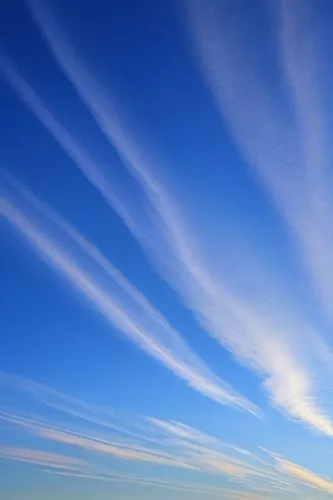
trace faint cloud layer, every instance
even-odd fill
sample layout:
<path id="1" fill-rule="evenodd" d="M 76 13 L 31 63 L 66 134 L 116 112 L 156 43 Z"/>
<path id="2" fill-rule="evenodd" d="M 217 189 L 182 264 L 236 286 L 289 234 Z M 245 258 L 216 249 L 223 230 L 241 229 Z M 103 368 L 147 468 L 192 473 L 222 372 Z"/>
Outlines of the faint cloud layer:
<path id="1" fill-rule="evenodd" d="M 76 458 L 71 457 L 43 451 L 20 448 L 16 448 L 1 446 L 0 449 L 0 458 L 2 459 L 11 460 L 46 466 L 52 468 L 66 470 L 66 469 L 71 470 L 75 466 L 81 466 L 85 464 L 85 462 Z"/>

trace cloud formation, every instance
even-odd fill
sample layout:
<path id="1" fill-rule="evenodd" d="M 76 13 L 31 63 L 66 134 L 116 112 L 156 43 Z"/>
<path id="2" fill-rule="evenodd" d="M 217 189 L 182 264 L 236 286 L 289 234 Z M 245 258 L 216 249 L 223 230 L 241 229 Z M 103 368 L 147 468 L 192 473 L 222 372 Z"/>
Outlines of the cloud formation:
<path id="1" fill-rule="evenodd" d="M 297 162 L 291 167 L 295 181 L 290 187 L 290 193 L 287 192 L 287 179 L 279 186 L 269 174 L 267 175 L 268 189 L 275 193 L 279 207 L 284 208 L 284 216 L 292 231 L 305 267 L 311 279 L 320 302 L 332 320 L 333 281 L 330 271 L 330 262 L 333 245 L 333 241 L 330 228 L 333 212 L 332 200 L 330 195 L 332 182 L 330 159 L 330 138 L 329 133 L 330 119 L 326 110 L 325 97 L 325 85 L 322 77 L 326 51 L 324 39 L 313 21 L 313 15 L 316 8 L 315 3 L 297 1 L 292 2 L 282 1 L 274 12 L 277 25 L 279 55 L 285 79 L 287 83 L 294 110 L 299 147 Z M 293 210 L 287 195 L 297 198 L 298 210 Z"/>
<path id="2" fill-rule="evenodd" d="M 222 487 L 206 486 L 203 484 L 161 479 L 122 473 L 109 468 L 104 470 L 92 463 L 80 461 L 64 456 L 56 455 L 33 449 L 23 449 L 12 447 L 4 447 L 0 449 L 0 459 L 30 463 L 41 466 L 41 471 L 48 474 L 65 477 L 64 476 L 78 479 L 103 481 L 112 482 L 122 482 L 128 484 L 173 490 L 194 495 L 202 495 L 220 498 L 222 494 L 231 499 L 251 499 L 255 497 L 251 494 L 236 490 L 228 490 Z M 264 497 L 255 495 L 257 499 Z"/>
<path id="3" fill-rule="evenodd" d="M 4 374 L 0 378 L 3 394 L 8 389 L 13 397 L 16 391 L 25 392 L 29 399 L 29 406 L 38 404 L 39 411 L 37 416 L 27 414 L 22 407 L 22 398 L 20 404 L 9 411 L 0 406 L 0 423 L 12 426 L 48 444 L 48 449 L 54 443 L 72 454 L 67 463 L 64 459 L 60 464 L 58 473 L 94 479 L 115 480 L 114 475 L 118 476 L 119 472 L 110 470 L 109 463 L 116 461 L 125 461 L 129 463 L 147 463 L 155 469 L 159 467 L 175 468 L 215 478 L 226 478 L 246 491 L 269 492 L 273 493 L 277 491 L 296 492 L 293 481 L 276 469 L 273 464 L 247 450 L 235 447 L 199 430 L 181 422 L 163 420 L 153 417 L 144 417 L 126 418 L 122 415 L 104 408 L 98 409 L 83 401 L 63 394 L 49 387 L 37 384 L 38 390 L 35 390 L 35 381 Z M 84 452 L 84 460 L 75 461 L 73 457 L 77 451 Z M 221 493 L 219 486 L 208 488 L 207 494 Z M 77 406 L 82 406 L 83 414 L 73 419 Z M 43 457 L 37 464 L 48 466 L 47 457 Z M 10 456 L 24 457 L 24 453 L 12 451 Z M 47 411 L 47 418 L 43 417 L 45 407 L 51 408 L 53 412 Z M 109 424 L 103 420 L 105 414 L 110 414 Z M 198 489 L 204 493 L 204 486 L 198 483 Z M 152 478 L 152 482 L 158 484 L 157 478 Z M 52 406 L 48 405 L 51 399 Z M 58 464 L 55 459 L 52 463 Z"/>
<path id="4" fill-rule="evenodd" d="M 8 59 L 1 57 L 0 65 L 7 82 L 126 225 L 161 275 L 172 287 L 206 332 L 232 353 L 235 359 L 259 376 L 270 401 L 284 413 L 329 436 L 333 434 L 333 422 L 323 409 L 315 379 L 323 356 L 329 363 L 332 358 L 320 334 L 305 327 L 306 319 L 296 317 L 294 322 L 266 310 L 244 293 L 235 289 L 213 272 L 209 254 L 200 252 L 200 241 L 170 189 L 161 180 L 162 163 L 153 161 L 127 125 L 111 92 L 98 81 L 59 28 L 42 0 L 28 0 L 34 18 L 59 65 L 132 176 L 146 201 L 148 219 L 121 197 L 100 164 L 50 111 L 28 82 Z M 315 74 L 318 68 L 312 41 L 297 54 L 297 40 L 304 38 L 301 25 L 310 13 L 298 2 L 282 1 L 274 12 L 278 19 L 278 50 L 293 105 L 290 121 L 272 101 L 260 73 L 260 66 L 244 33 L 247 20 L 234 18 L 230 24 L 220 15 L 227 2 L 212 1 L 209 6 L 202 0 L 187 3 L 187 19 L 194 42 L 197 59 L 223 118 L 245 158 L 270 194 L 273 202 L 286 222 L 304 266 L 312 280 L 321 303 L 329 316 L 333 289 L 330 273 L 330 251 L 333 243 L 330 236 L 331 206 L 328 185 L 327 124 L 319 94 L 320 85 Z M 18 391 L 34 401 L 27 412 L 22 408 L 0 408 L 0 423 L 20 431 L 15 434 L 17 442 L 24 433 L 47 449 L 64 450 L 64 455 L 23 446 L 0 446 L 0 458 L 40 466 L 45 473 L 90 480 L 117 481 L 180 491 L 201 496 L 209 495 L 237 500 L 254 500 L 284 496 L 304 498 L 304 492 L 313 489 L 333 495 L 333 481 L 271 452 L 244 449 L 177 420 L 165 420 L 155 416 L 127 418 L 115 411 L 93 405 L 31 380 L 1 373 L 0 383 L 11 391 Z M 100 251 L 65 220 L 38 199 L 16 180 L 4 173 L 0 196 L 0 210 L 9 224 L 49 266 L 114 328 L 198 392 L 216 402 L 260 414 L 255 405 L 219 378 L 186 343 L 182 336 L 148 300 Z M 153 473 L 166 468 L 194 478 L 194 483 L 131 475 L 112 469 L 125 461 L 126 467 L 145 466 Z M 200 479 L 211 484 L 228 484 L 228 488 L 201 484 Z M 29 414 L 35 403 L 38 411 Z"/>
<path id="5" fill-rule="evenodd" d="M 123 333 L 128 338 L 165 366 L 195 389 L 216 402 L 245 409 L 254 413 L 255 406 L 214 375 L 199 357 L 190 349 L 181 336 L 168 322 L 148 301 L 92 244 L 88 242 L 65 221 L 53 213 L 24 188 L 20 188 L 18 183 L 7 177 L 7 190 L 3 188 L 1 203 L 1 214 L 29 243 L 40 257 L 44 260 L 113 326 Z"/>
<path id="6" fill-rule="evenodd" d="M 303 484 L 305 484 L 317 489 L 324 491 L 328 493 L 333 494 L 333 481 L 325 479 L 310 471 L 298 465 L 284 459 L 276 458 L 278 467 L 284 472 L 289 475 L 295 478 Z"/>
<path id="7" fill-rule="evenodd" d="M 208 6 L 200 0 L 195 0 L 186 5 L 186 28 L 191 37 L 194 56 L 224 121 L 227 125 L 236 144 L 255 173 L 268 188 L 274 201 L 297 235 L 300 245 L 307 255 L 309 246 L 320 244 L 317 235 L 319 225 L 314 224 L 310 229 L 308 207 L 303 205 L 307 200 L 302 170 L 294 167 L 300 165 L 298 141 L 293 132 L 295 124 L 290 116 L 285 117 L 271 95 L 271 89 L 267 88 L 258 56 L 260 49 L 248 35 L 251 29 L 250 23 L 241 10 L 237 12 L 227 11 L 230 2 L 220 3 L 213 1 Z M 258 320 L 248 308 L 240 306 L 240 318 L 249 333 L 242 337 L 243 345 L 231 345 L 232 351 L 263 376 L 265 387 L 275 405 L 310 426 L 328 435 L 333 436 L 332 421 L 316 401 L 316 389 L 314 385 L 314 372 L 310 364 L 322 365 L 322 357 L 318 354 L 321 348 L 323 356 L 331 360 L 331 356 L 320 334 L 309 330 L 305 321 L 299 322 L 298 329 L 306 333 L 306 340 L 312 351 L 311 364 L 299 354 L 305 338 L 294 329 L 285 336 L 282 332 L 288 325 L 282 325 L 280 332 L 273 323 Z M 308 105 L 318 112 L 315 102 L 304 100 L 304 87 L 299 94 L 303 104 L 302 113 L 309 113 Z M 319 138 L 311 141 L 312 152 L 308 152 L 308 156 L 321 158 L 320 150 Z M 315 258 L 316 264 L 327 274 L 326 259 Z M 306 76 L 293 76 L 293 87 L 296 80 L 305 87 Z M 306 121 L 309 125 L 316 126 L 309 115 Z M 291 6 L 294 2 L 283 2 L 284 6 Z M 260 332 L 266 332 L 261 337 Z"/>
<path id="8" fill-rule="evenodd" d="M 6 446 L 0 446 L 0 459 L 3 459 L 17 461 L 39 465 L 46 466 L 49 468 L 54 469 L 71 470 L 76 467 L 85 465 L 84 461 L 77 458 L 57 454 L 44 451 L 22 448 L 17 448 Z"/>
<path id="9" fill-rule="evenodd" d="M 73 47 L 66 38 L 43 2 L 32 0 L 29 3 L 37 24 L 58 63 L 95 119 L 102 132 L 116 149 L 125 166 L 137 180 L 150 203 L 156 224 L 146 221 L 142 224 L 128 207 L 115 201 L 105 181 L 101 182 L 93 179 L 104 177 L 99 173 L 89 174 L 90 180 L 106 200 L 119 214 L 146 251 L 165 279 L 170 283 L 206 330 L 225 347 L 232 352 L 237 359 L 260 375 L 274 405 L 288 414 L 329 435 L 333 434 L 332 422 L 315 402 L 312 374 L 306 359 L 302 357 L 303 332 L 308 329 L 305 321 L 297 325 L 302 335 L 291 331 L 295 325 L 279 323 L 276 318 L 266 317 L 260 307 L 254 308 L 245 300 L 234 293 L 223 283 L 215 278 L 205 257 L 199 254 L 195 236 L 185 225 L 183 215 L 175 202 L 159 181 L 156 167 L 142 151 L 121 119 L 119 112 L 110 92 L 106 92 L 81 59 L 77 57 Z M 217 6 L 213 1 L 207 9 L 201 1 L 193 1 L 188 9 L 190 26 L 205 74 L 215 96 L 218 107 L 226 118 L 241 148 L 253 164 L 262 166 L 260 173 L 267 182 L 279 185 L 286 180 L 289 187 L 290 171 L 282 171 L 273 165 L 282 165 L 279 144 L 283 143 L 290 155 L 288 166 L 294 158 L 293 145 L 287 131 L 281 124 L 279 114 L 275 112 L 253 73 L 254 61 L 246 59 L 236 43 L 229 38 L 236 36 L 233 29 L 218 25 Z M 263 145 L 260 127 L 268 121 L 272 130 Z M 308 331 L 308 337 L 317 350 L 324 345 L 319 337 Z M 248 95 L 249 88 L 254 100 L 239 107 L 239 94 Z M 227 46 L 223 58 L 219 57 L 220 47 Z M 294 210 L 298 199 L 289 195 Z M 255 125 L 249 119 L 255 115 L 257 119 Z M 267 165 L 272 165 L 268 180 Z"/>
<path id="10" fill-rule="evenodd" d="M 303 498 L 310 488 L 333 494 L 333 481 L 323 477 L 271 451 L 261 448 L 261 454 L 234 445 L 182 422 L 166 420 L 154 417 L 130 417 L 105 408 L 96 406 L 26 378 L 2 373 L 0 380 L 3 395 L 8 389 L 14 400 L 20 401 L 10 411 L 0 406 L 0 425 L 12 426 L 22 432 L 16 433 L 17 438 L 24 432 L 38 438 L 39 448 L 44 440 L 49 450 L 53 443 L 65 449 L 63 454 L 14 446 L 1 446 L 0 458 L 20 461 L 41 466 L 43 472 L 89 480 L 118 481 L 146 486 L 167 488 L 185 492 L 240 500 L 274 498 L 282 494 L 292 498 Z M 187 482 L 127 474 L 117 470 L 116 465 L 118 460 L 130 463 L 140 462 L 149 464 L 156 471 L 161 467 L 179 468 L 195 475 L 194 482 Z M 38 417 L 27 413 L 21 399 L 14 398 L 15 392 L 23 392 L 28 396 L 30 409 L 38 403 Z M 208 486 L 199 481 L 208 475 L 213 478 L 226 478 L 236 487 L 221 487 L 215 482 Z M 45 407 L 53 410 L 47 412 L 43 418 Z M 80 458 L 74 456 L 78 450 Z M 75 416 L 78 407 L 81 411 Z"/>
<path id="11" fill-rule="evenodd" d="M 114 482 L 119 482 L 144 486 L 169 489 L 199 495 L 206 495 L 219 497 L 226 492 L 224 488 L 206 486 L 196 483 L 188 483 L 180 481 L 165 480 L 161 479 L 122 473 L 111 469 L 109 467 L 104 469 L 92 462 L 88 462 L 65 456 L 34 449 L 11 447 L 0 447 L 0 459 L 26 463 L 40 466 L 43 473 L 80 479 Z"/>

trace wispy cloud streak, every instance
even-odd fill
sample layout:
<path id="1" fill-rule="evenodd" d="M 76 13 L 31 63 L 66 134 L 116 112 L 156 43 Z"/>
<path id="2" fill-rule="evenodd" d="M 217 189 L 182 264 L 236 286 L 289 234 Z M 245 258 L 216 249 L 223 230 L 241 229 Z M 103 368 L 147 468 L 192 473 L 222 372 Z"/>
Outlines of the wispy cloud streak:
<path id="1" fill-rule="evenodd" d="M 132 226 L 123 216 L 125 222 L 146 250 L 165 278 L 178 292 L 208 332 L 235 355 L 237 359 L 261 375 L 274 405 L 285 410 L 290 415 L 328 434 L 333 434 L 333 425 L 314 401 L 312 376 L 299 348 L 301 344 L 294 335 L 287 335 L 282 330 L 289 330 L 288 325 L 276 326 L 274 319 L 266 318 L 261 311 L 249 306 L 247 302 L 234 294 L 226 285 L 215 279 L 207 263 L 198 250 L 196 239 L 186 226 L 181 212 L 156 176 L 156 169 L 140 148 L 122 122 L 113 99 L 96 80 L 65 37 L 43 2 L 30 0 L 29 4 L 38 25 L 59 64 L 90 111 L 102 131 L 116 149 L 124 164 L 138 181 L 150 202 L 156 223 L 147 222 L 145 228 L 136 221 Z M 294 161 L 293 144 L 278 114 L 253 74 L 251 64 L 230 37 L 234 36 L 232 30 L 225 25 L 221 31 L 214 13 L 214 1 L 207 7 L 194 0 L 189 7 L 189 17 L 199 53 L 219 107 L 227 117 L 230 127 L 245 153 L 252 163 L 264 165 L 270 160 L 272 151 L 276 152 L 274 159 L 276 166 L 285 165 L 284 169 L 270 168 L 270 174 L 278 186 L 291 179 L 288 167 Z M 103 188 L 91 178 L 92 182 L 110 204 L 122 216 L 113 200 Z M 264 134 L 266 139 L 262 145 L 261 123 L 268 121 L 273 127 L 272 134 Z M 251 90 L 254 100 L 241 106 L 237 105 L 240 92 L 245 97 Z M 289 162 L 282 162 L 280 143 L 290 152 Z M 222 57 L 218 56 L 221 45 L 229 44 Z M 261 171 L 266 182 L 272 182 L 263 167 Z M 297 198 L 290 196 L 291 204 L 297 208 Z M 135 214 L 131 214 L 128 220 L 135 221 Z M 161 245 L 150 244 L 157 241 L 163 241 Z M 253 124 L 252 116 L 257 118 Z"/>
<path id="2" fill-rule="evenodd" d="M 16 200 L 20 200 L 21 206 L 14 202 L 4 188 L 1 203 L 1 212 L 6 219 L 32 246 L 42 258 L 92 305 L 104 318 L 135 343 L 185 381 L 193 388 L 217 402 L 254 411 L 253 405 L 220 380 L 185 343 L 180 335 L 159 312 L 155 310 L 143 295 L 121 275 L 103 255 L 57 215 L 51 216 L 49 209 L 43 211 L 43 205 L 30 194 L 20 197 L 18 193 L 26 193 L 26 190 L 15 190 L 16 184 L 9 181 L 7 185 L 14 189 Z"/>
<path id="3" fill-rule="evenodd" d="M 0 460 L 7 460 L 26 463 L 41 466 L 40 470 L 44 473 L 60 476 L 67 476 L 72 478 L 103 481 L 114 482 L 122 482 L 128 484 L 133 484 L 173 490 L 199 495 L 220 496 L 226 492 L 224 488 L 206 486 L 199 483 L 188 483 L 180 481 L 165 480 L 161 479 L 122 473 L 101 467 L 101 466 L 91 461 L 84 461 L 71 457 L 29 448 L 8 447 L 0 447 Z"/>
<path id="4" fill-rule="evenodd" d="M 206 495 L 220 498 L 222 495 L 229 494 L 224 488 L 212 487 L 207 486 L 207 487 L 197 483 L 188 483 L 180 481 L 171 481 L 149 478 L 142 476 L 136 476 L 129 474 L 122 474 L 115 472 L 105 472 L 93 471 L 95 470 L 80 473 L 75 471 L 71 472 L 66 472 L 51 470 L 47 471 L 43 471 L 55 475 L 75 477 L 82 479 L 89 479 L 112 482 L 123 482 L 127 484 L 132 484 L 144 486 L 148 486 L 158 488 L 164 488 L 168 490 L 174 490 L 185 493 L 188 493 L 192 495 Z M 240 496 L 239 499 L 246 499 L 251 497 L 244 497 Z M 237 499 L 237 496 L 233 497 L 227 497 Z M 238 493 L 242 496 L 242 491 Z"/>
<path id="5" fill-rule="evenodd" d="M 247 35 L 249 27 L 239 12 L 231 14 L 223 10 L 229 3 L 210 2 L 209 6 L 200 0 L 195 0 L 187 5 L 187 27 L 192 39 L 196 59 L 215 100 L 216 105 L 241 151 L 256 173 L 269 188 L 275 201 L 292 226 L 298 229 L 307 226 L 306 218 L 301 218 L 303 198 L 306 193 L 303 188 L 302 173 L 294 168 L 299 158 L 298 138 L 293 134 L 293 119 L 286 120 L 266 85 L 253 42 Z M 260 336 L 255 330 L 256 323 L 250 312 L 242 309 L 250 329 L 249 337 L 254 341 L 255 351 L 252 355 L 249 343 L 245 340 L 243 357 L 264 375 L 266 386 L 274 403 L 305 423 L 329 435 L 333 435 L 333 427 L 331 422 L 314 398 L 313 372 L 304 360 L 297 352 L 303 341 L 295 331 L 288 331 L 288 338 L 266 323 L 262 322 L 261 331 L 265 332 L 264 342 L 258 342 Z M 306 341 L 313 346 L 313 362 L 321 363 L 319 359 L 315 360 L 319 345 L 325 346 L 319 334 L 310 331 Z M 307 237 L 311 234 L 306 229 Z"/>
<path id="6" fill-rule="evenodd" d="M 277 467 L 282 471 L 288 475 L 298 480 L 301 484 L 310 486 L 310 487 L 324 491 L 328 493 L 333 494 L 333 481 L 324 478 L 316 474 L 311 471 L 300 466 L 294 463 L 278 457 L 276 457 Z"/>
<path id="7" fill-rule="evenodd" d="M 91 462 L 86 462 L 64 456 L 28 448 L 0 447 L 0 459 L 28 463 L 41 466 L 41 472 L 58 476 L 90 480 L 113 482 L 122 482 L 128 484 L 132 484 L 178 491 L 195 495 L 207 495 L 220 498 L 224 494 L 229 498 L 255 498 L 250 496 L 251 494 L 236 490 L 228 490 L 222 487 L 206 486 L 204 484 L 162 479 L 135 475 L 131 474 L 121 473 L 116 470 L 107 469 Z"/>
<path id="8" fill-rule="evenodd" d="M 293 211 L 287 198 L 286 183 L 278 187 L 273 179 L 269 179 L 268 189 L 277 191 L 281 206 L 285 206 L 285 215 L 287 222 L 291 226 L 299 248 L 299 252 L 308 271 L 320 300 L 328 315 L 332 320 L 333 281 L 330 264 L 333 245 L 331 226 L 333 211 L 331 195 L 332 178 L 330 161 L 331 153 L 330 139 L 328 131 L 329 125 L 329 117 L 325 109 L 325 97 L 324 84 L 320 77 L 325 56 L 325 45 L 313 23 L 312 13 L 315 3 L 305 3 L 295 0 L 291 2 L 282 1 L 275 13 L 278 26 L 278 42 L 280 58 L 285 77 L 288 84 L 296 117 L 300 143 L 299 161 L 294 166 L 299 176 L 299 183 L 292 185 L 292 195 L 300 198 L 298 211 Z"/>
<path id="9" fill-rule="evenodd" d="M 72 470 L 73 468 L 85 465 L 85 462 L 76 458 L 43 451 L 23 448 L 17 448 L 6 446 L 0 446 L 0 459 L 3 459 L 17 461 L 46 466 L 52 469 Z"/>
<path id="10" fill-rule="evenodd" d="M 72 474 L 105 475 L 110 461 L 126 461 L 130 463 L 148 463 L 156 469 L 161 466 L 187 470 L 187 474 L 194 473 L 208 474 L 212 477 L 223 477 L 250 490 L 273 492 L 277 490 L 294 491 L 292 481 L 275 469 L 274 465 L 247 450 L 237 448 L 197 429 L 180 422 L 163 420 L 150 417 L 137 417 L 126 423 L 126 418 L 115 412 L 110 412 L 113 416 L 110 423 L 119 421 L 123 422 L 123 428 L 108 427 L 103 424 L 96 424 L 95 418 L 85 420 L 85 427 L 82 426 L 80 417 L 73 420 L 72 408 L 82 403 L 82 407 L 90 407 L 90 405 L 78 399 L 67 396 L 67 401 L 62 410 L 61 424 L 57 423 L 55 416 L 59 419 L 58 411 L 48 411 L 47 418 L 31 416 L 21 411 L 0 409 L 0 423 L 14 427 L 24 432 L 48 443 L 48 448 L 53 444 L 63 447 L 73 455 L 78 451 L 83 452 L 87 465 L 94 464 L 95 469 L 69 463 L 70 470 L 64 467 L 61 473 Z M 32 380 L 13 377 L 7 373 L 7 378 L 1 377 L 2 389 L 8 388 L 13 396 L 27 387 L 35 385 Z M 55 389 L 40 385 L 40 390 L 29 393 L 29 407 L 33 401 L 42 405 L 39 410 L 41 416 L 44 411 L 43 407 L 48 406 L 48 394 L 57 401 Z M 109 411 L 101 407 L 97 413 L 101 417 Z M 60 392 L 59 401 L 64 399 Z M 22 399 L 18 405 L 22 407 Z"/>

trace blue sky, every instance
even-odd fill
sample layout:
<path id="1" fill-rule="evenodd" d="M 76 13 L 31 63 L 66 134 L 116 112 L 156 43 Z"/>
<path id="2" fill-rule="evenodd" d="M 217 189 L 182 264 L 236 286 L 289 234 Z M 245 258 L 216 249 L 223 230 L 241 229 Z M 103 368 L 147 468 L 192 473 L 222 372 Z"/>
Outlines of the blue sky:
<path id="1" fill-rule="evenodd" d="M 333 493 L 332 316 L 333 282 L 331 269 L 333 204 L 331 194 L 332 67 L 332 4 L 328 1 L 274 0 L 256 1 L 207 0 L 141 1 L 4 1 L 1 5 L 0 99 L 1 166 L 0 179 L 1 226 L 0 487 L 8 500 L 74 498 L 101 500 L 215 498 L 235 500 L 330 498 Z"/>

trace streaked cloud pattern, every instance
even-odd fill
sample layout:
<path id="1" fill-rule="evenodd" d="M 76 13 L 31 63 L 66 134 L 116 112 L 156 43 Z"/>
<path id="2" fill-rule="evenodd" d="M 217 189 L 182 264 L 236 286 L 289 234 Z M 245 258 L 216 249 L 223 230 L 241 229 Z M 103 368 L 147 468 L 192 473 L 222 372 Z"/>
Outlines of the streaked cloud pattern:
<path id="1" fill-rule="evenodd" d="M 62 455 L 37 450 L 12 447 L 1 447 L 0 452 L 2 459 L 21 461 L 40 465 L 47 473 L 107 481 L 131 481 L 166 488 L 177 489 L 215 496 L 226 494 L 233 498 L 233 495 L 260 495 L 274 495 L 280 491 L 294 495 L 299 495 L 298 484 L 330 491 L 331 483 L 271 452 L 258 449 L 256 454 L 248 450 L 239 448 L 181 422 L 163 420 L 149 416 L 129 416 L 102 408 L 98 408 L 48 387 L 23 378 L 3 373 L 1 377 L 2 394 L 8 391 L 23 392 L 36 404 L 52 408 L 52 417 L 47 420 L 40 420 L 33 415 L 29 415 L 16 406 L 7 411 L 0 409 L 0 421 L 15 428 L 18 432 L 37 436 L 48 443 L 55 443 L 63 447 L 70 454 Z M 196 477 L 193 483 L 165 481 L 154 476 L 153 478 L 130 475 L 123 475 L 116 469 L 111 471 L 108 461 L 112 464 L 114 459 L 132 463 L 145 462 L 151 465 L 157 473 L 159 467 L 186 469 Z M 204 473 L 214 477 L 226 477 L 235 488 L 244 487 L 244 493 L 217 487 L 207 487 L 198 480 Z M 74 452 L 79 449 L 85 452 L 84 459 L 77 459 Z M 55 417 L 60 411 L 62 424 L 58 424 Z M 75 414 L 75 423 L 69 424 Z"/>
<path id="2" fill-rule="evenodd" d="M 31 338 L 32 359 L 12 343 L 8 333 L 3 352 L 18 353 L 17 361 L 4 355 L 0 375 L 0 468 L 35 472 L 45 486 L 53 478 L 60 485 L 91 482 L 122 498 L 133 498 L 121 488 L 132 486 L 152 498 L 155 494 L 239 499 L 328 498 L 333 494 L 333 478 L 328 470 L 333 432 L 333 407 L 330 400 L 332 369 L 332 311 L 333 284 L 330 267 L 332 206 L 330 152 L 330 33 L 322 12 L 313 0 L 239 2 L 192 0 L 158 7 L 149 1 L 138 13 L 132 0 L 100 10 L 98 6 L 40 0 L 19 1 L 17 13 L 4 7 L 5 19 L 21 18 L 32 48 L 27 56 L 21 37 L 14 41 L 9 30 L 0 54 L 1 90 L 4 100 L 4 150 L 0 173 L 0 204 L 4 242 L 4 296 L 9 312 L 5 310 L 3 330 Z M 37 315 L 38 285 L 30 283 L 31 296 L 20 300 L 31 274 L 44 281 L 46 306 L 59 330 L 55 350 L 61 360 L 62 347 L 86 321 L 93 325 L 93 346 L 106 346 L 96 359 L 79 344 L 63 357 L 84 368 L 81 383 L 77 374 L 58 376 L 51 359 L 42 366 L 42 333 L 19 321 L 11 311 L 12 304 L 43 319 L 43 300 Z M 58 297 L 73 309 L 73 319 L 62 317 L 57 301 L 46 297 Z M 34 49 L 45 62 L 45 68 L 31 60 Z M 321 1 L 329 19 L 333 14 L 326 1 Z M 81 396 L 73 396 L 72 386 L 80 386 Z M 194 82 L 191 90 L 182 81 Z"/>
<path id="3" fill-rule="evenodd" d="M 274 105 L 265 86 L 264 79 L 255 63 L 256 54 L 247 47 L 242 38 L 248 36 L 246 30 L 246 21 L 240 22 L 237 31 L 232 24 L 227 27 L 227 18 L 223 18 L 223 10 L 227 4 L 218 6 L 218 2 L 211 2 L 210 9 L 205 9 L 204 3 L 199 0 L 191 3 L 188 10 L 188 26 L 193 38 L 193 48 L 204 78 L 212 92 L 218 109 L 229 127 L 237 144 L 244 153 L 255 172 L 272 193 L 273 201 L 285 216 L 289 227 L 295 228 L 298 233 L 308 220 L 308 209 L 305 204 L 311 202 L 312 194 L 304 191 L 301 178 L 304 174 L 297 166 L 303 163 L 303 154 L 298 148 L 298 133 L 294 139 L 291 132 L 288 117 L 274 111 Z M 290 357 L 290 362 L 283 352 L 279 362 L 275 344 L 273 351 L 276 363 L 269 363 L 269 367 L 263 367 L 263 371 L 268 377 L 265 383 L 269 390 L 274 403 L 283 407 L 294 416 L 330 435 L 332 434 L 332 424 L 325 416 L 320 408 L 313 406 L 308 371 L 298 364 L 298 360 Z M 314 227 L 306 230 L 307 236 L 301 237 L 302 251 L 308 252 L 305 240 L 317 240 L 316 231 Z M 315 332 L 306 341 L 317 344 L 323 342 L 320 333 Z M 279 2 L 284 11 L 294 10 L 290 6 L 300 2 Z M 298 18 L 297 13 L 286 12 L 285 17 L 294 16 L 289 21 L 290 26 Z M 240 104 L 242 99 L 246 99 L 247 93 L 251 94 L 249 105 Z M 290 391 L 285 391 L 286 384 L 283 380 L 284 375 L 289 378 Z M 280 28 L 287 37 L 292 35 L 286 25 Z M 292 54 L 292 46 L 288 43 L 288 55 Z M 305 76 L 298 79 L 304 83 L 309 81 Z M 298 71 L 297 66 L 291 64 L 294 72 Z M 254 115 L 259 116 L 253 125 Z M 222 22 L 224 29 L 217 29 Z M 286 344 L 286 353 L 291 351 Z M 309 141 L 305 139 L 303 143 L 308 145 Z M 284 394 L 280 395 L 282 385 Z M 325 200 L 321 194 L 319 200 Z M 264 359 L 269 359 L 265 352 Z M 321 226 L 317 220 L 316 227 Z M 237 20 L 233 19 L 236 27 Z"/>

